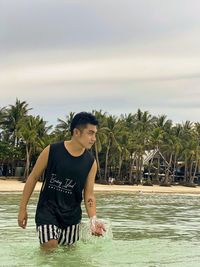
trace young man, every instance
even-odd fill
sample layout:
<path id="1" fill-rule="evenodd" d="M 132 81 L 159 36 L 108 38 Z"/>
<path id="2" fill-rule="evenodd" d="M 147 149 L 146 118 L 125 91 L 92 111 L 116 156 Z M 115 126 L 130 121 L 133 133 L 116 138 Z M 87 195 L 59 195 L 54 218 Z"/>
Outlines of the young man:
<path id="1" fill-rule="evenodd" d="M 27 205 L 38 179 L 45 170 L 45 176 L 41 190 L 36 212 L 35 219 L 42 249 L 49 249 L 56 248 L 58 244 L 63 245 L 72 244 L 79 239 L 79 227 L 82 213 L 81 209 L 82 193 L 84 190 L 84 201 L 87 213 L 90 220 L 90 228 L 93 235 L 101 236 L 105 230 L 104 225 L 96 219 L 96 203 L 93 190 L 96 172 L 97 170 L 97 165 L 95 160 L 88 150 L 90 149 L 96 140 L 96 136 L 98 121 L 91 113 L 82 112 L 75 115 L 71 123 L 71 140 L 57 143 L 50 145 L 43 150 L 38 158 L 36 163 L 31 173 L 28 178 L 24 188 L 19 210 L 18 219 L 19 227 L 26 228 L 28 216 L 27 215 Z"/>

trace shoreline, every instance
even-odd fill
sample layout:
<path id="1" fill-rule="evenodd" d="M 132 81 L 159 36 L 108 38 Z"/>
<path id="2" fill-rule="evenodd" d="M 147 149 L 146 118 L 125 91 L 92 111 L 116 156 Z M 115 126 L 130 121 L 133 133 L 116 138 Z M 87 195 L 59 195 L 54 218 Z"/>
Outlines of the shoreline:
<path id="1" fill-rule="evenodd" d="M 194 187 L 196 188 L 190 187 L 181 186 L 179 185 L 175 186 L 167 187 L 156 185 L 151 186 L 135 185 L 109 185 L 95 184 L 94 189 L 95 192 L 109 192 L 116 193 L 114 192 L 133 193 L 161 193 L 182 194 L 200 194 L 200 186 Z M 24 187 L 25 183 L 23 183 L 17 179 L 13 178 L 9 178 L 5 179 L 0 179 L 0 193 L 11 192 L 22 192 Z M 34 192 L 39 192 L 41 188 L 42 182 L 37 182 Z"/>

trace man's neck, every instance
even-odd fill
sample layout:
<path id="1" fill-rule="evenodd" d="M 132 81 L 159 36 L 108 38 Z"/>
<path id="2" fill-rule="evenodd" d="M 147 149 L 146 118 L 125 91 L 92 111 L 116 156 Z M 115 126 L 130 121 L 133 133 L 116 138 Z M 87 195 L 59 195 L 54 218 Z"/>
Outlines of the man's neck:
<path id="1" fill-rule="evenodd" d="M 74 140 L 72 138 L 71 140 L 67 141 L 64 142 L 66 148 L 70 153 L 71 154 L 74 156 L 78 156 L 82 154 L 85 150 L 86 149 Z"/>

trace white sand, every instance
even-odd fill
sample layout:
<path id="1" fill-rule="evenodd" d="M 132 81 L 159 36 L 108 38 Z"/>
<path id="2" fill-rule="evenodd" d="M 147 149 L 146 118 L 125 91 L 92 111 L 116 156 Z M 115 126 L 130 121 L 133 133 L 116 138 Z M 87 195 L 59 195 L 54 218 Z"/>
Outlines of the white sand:
<path id="1" fill-rule="evenodd" d="M 132 186 L 120 185 L 105 185 L 95 184 L 94 190 L 96 191 L 107 192 L 128 192 L 149 193 L 179 193 L 196 194 L 200 194 L 200 187 L 192 188 L 193 187 L 176 186 L 166 187 L 154 185 L 155 186 L 148 186 L 136 185 Z M 23 189 L 25 184 L 20 181 L 16 179 L 11 178 L 6 180 L 0 179 L 0 192 L 21 192 Z M 35 191 L 39 191 L 41 187 L 42 183 L 38 182 L 35 187 Z"/>

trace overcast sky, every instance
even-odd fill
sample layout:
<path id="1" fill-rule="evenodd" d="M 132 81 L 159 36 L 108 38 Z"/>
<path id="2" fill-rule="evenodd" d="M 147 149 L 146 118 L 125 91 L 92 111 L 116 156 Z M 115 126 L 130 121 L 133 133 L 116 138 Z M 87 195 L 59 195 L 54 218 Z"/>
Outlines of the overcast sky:
<path id="1" fill-rule="evenodd" d="M 32 114 L 41 116 L 50 123 L 55 125 L 58 117 L 63 119 L 70 111 L 78 112 L 83 111 L 102 110 L 114 115 L 136 112 L 138 108 L 149 111 L 152 115 L 165 114 L 175 122 L 182 122 L 186 120 L 200 121 L 200 0 L 170 0 L 166 1 L 152 0 L 56 0 L 0 0 L 0 108 L 14 103 L 16 98 L 27 101 L 32 109 Z"/>

